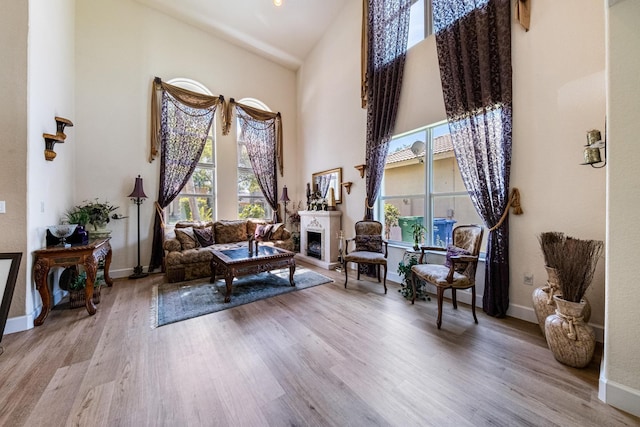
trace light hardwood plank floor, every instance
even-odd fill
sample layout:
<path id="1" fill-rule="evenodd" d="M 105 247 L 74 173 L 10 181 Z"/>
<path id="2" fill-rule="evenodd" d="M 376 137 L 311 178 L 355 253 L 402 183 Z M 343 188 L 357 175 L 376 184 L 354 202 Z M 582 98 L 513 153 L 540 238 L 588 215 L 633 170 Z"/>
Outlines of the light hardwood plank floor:
<path id="1" fill-rule="evenodd" d="M 461 303 L 456 311 L 445 301 L 442 330 L 436 329 L 436 302 L 417 301 L 413 306 L 398 293 L 398 285 L 390 284 L 388 295 L 384 295 L 382 285 L 367 277 L 358 282 L 351 272 L 348 290 L 343 287 L 344 275 L 303 265 L 333 278 L 334 282 L 154 329 L 150 327 L 151 288 L 165 280 L 159 273 L 137 281 L 117 280 L 112 288 L 104 288 L 96 316 L 89 317 L 84 309 L 54 309 L 43 326 L 3 337 L 4 354 L 0 355 L 0 426 L 368 426 L 639 426 L 639 419 L 607 405 L 597 398 L 601 349 L 587 369 L 572 369 L 555 361 L 536 325 L 514 319 L 494 319 L 479 312 L 479 325 L 474 325 L 469 307 Z"/>

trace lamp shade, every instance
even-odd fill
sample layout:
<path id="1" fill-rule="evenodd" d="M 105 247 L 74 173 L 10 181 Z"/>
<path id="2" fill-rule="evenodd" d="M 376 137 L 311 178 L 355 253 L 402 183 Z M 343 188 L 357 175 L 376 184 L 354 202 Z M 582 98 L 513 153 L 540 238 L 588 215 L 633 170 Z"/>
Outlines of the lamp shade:
<path id="1" fill-rule="evenodd" d="M 282 191 L 282 195 L 281 196 L 280 201 L 287 202 L 291 201 L 290 200 L 288 196 L 288 190 L 286 186 L 287 185 L 285 185 Z"/>
<path id="2" fill-rule="evenodd" d="M 143 180 L 139 174 L 138 176 L 135 180 L 135 183 L 134 188 L 132 192 L 128 197 L 133 198 L 147 198 L 147 197 L 144 192 L 143 187 Z"/>

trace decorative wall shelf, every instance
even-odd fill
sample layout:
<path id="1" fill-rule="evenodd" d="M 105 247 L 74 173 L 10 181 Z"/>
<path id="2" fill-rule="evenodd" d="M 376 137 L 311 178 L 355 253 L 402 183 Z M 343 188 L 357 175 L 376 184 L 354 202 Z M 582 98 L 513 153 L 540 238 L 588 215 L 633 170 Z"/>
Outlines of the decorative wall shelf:
<path id="1" fill-rule="evenodd" d="M 354 166 L 360 173 L 361 178 L 363 178 L 365 173 L 366 165 L 364 164 L 360 164 L 362 165 L 358 165 Z"/>
<path id="2" fill-rule="evenodd" d="M 56 134 L 43 133 L 43 137 L 45 141 L 45 148 L 44 152 L 45 156 L 45 160 L 52 161 L 57 155 L 54 150 L 55 143 L 64 143 L 66 138 L 66 134 L 64 132 L 65 127 L 72 127 L 73 123 L 68 119 L 60 117 L 55 117 L 57 131 Z"/>

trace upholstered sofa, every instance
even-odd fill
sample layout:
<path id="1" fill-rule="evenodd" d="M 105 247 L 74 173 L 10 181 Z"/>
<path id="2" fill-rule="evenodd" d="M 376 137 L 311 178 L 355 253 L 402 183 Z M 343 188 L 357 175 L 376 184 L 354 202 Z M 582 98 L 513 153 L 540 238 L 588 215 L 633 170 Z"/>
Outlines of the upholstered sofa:
<path id="1" fill-rule="evenodd" d="M 165 253 L 164 264 L 167 280 L 171 282 L 186 281 L 211 276 L 210 263 L 212 257 L 211 250 L 226 249 L 247 246 L 248 236 L 254 236 L 262 240 L 260 244 L 271 245 L 288 250 L 293 251 L 294 243 L 291 232 L 281 224 L 269 224 L 265 221 L 248 219 L 250 220 L 234 220 L 210 222 L 180 222 L 173 226 L 167 227 L 164 231 L 163 249 Z"/>

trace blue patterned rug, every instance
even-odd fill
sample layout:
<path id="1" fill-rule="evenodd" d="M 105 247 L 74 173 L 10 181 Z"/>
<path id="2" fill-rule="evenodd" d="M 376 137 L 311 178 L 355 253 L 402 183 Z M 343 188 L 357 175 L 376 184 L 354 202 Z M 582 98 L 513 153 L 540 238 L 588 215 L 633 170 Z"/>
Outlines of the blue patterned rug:
<path id="1" fill-rule="evenodd" d="M 278 295 L 332 282 L 332 279 L 310 270 L 299 266 L 294 273 L 295 288 L 289 285 L 289 269 L 277 270 L 234 279 L 233 290 L 230 303 L 224 303 L 226 288 L 224 280 L 219 280 L 212 284 L 206 279 L 175 283 L 165 283 L 154 286 L 152 295 L 151 318 L 152 328 L 212 313 Z"/>

